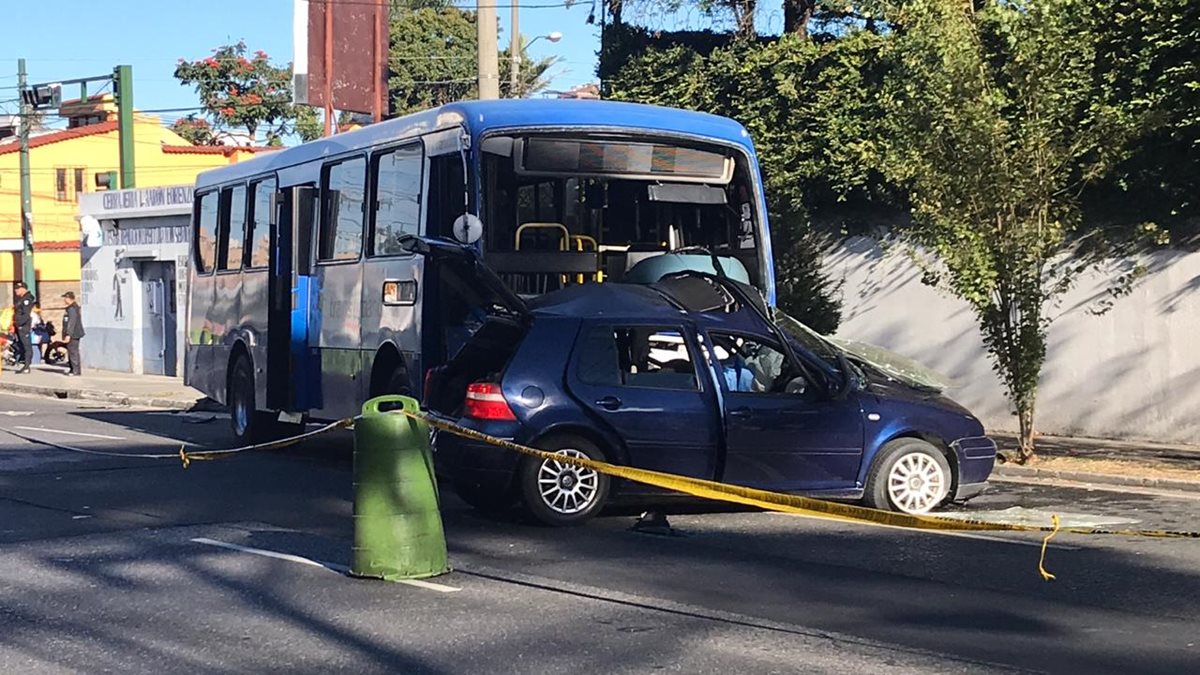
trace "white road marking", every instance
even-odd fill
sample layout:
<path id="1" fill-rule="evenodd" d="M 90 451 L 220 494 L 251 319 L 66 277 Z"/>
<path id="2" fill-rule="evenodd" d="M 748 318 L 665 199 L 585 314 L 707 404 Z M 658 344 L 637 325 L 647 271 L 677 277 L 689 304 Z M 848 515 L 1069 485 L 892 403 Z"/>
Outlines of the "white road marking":
<path id="1" fill-rule="evenodd" d="M 16 417 L 31 416 L 34 414 L 34 411 L 18 411 L 6 410 L 4 411 L 0 411 L 0 415 L 12 417 Z"/>
<path id="2" fill-rule="evenodd" d="M 109 440 L 127 440 L 123 437 L 119 437 L 100 434 L 96 434 L 80 432 L 75 432 L 63 430 L 38 427 L 22 426 L 13 426 L 12 428 L 22 430 L 73 436 L 95 438 Z"/>
<path id="3" fill-rule="evenodd" d="M 350 569 L 345 566 L 333 563 L 328 563 L 290 554 L 255 548 L 242 546 L 206 538 L 192 538 L 192 542 L 292 562 L 323 568 L 343 574 L 348 573 Z M 444 593 L 459 592 L 461 588 L 421 580 L 400 580 L 399 583 Z"/>

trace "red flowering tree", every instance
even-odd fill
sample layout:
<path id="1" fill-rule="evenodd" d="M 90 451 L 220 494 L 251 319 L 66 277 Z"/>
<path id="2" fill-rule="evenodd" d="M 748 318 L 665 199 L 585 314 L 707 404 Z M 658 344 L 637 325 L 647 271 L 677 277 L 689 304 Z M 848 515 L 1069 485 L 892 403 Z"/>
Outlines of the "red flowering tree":
<path id="1" fill-rule="evenodd" d="M 212 127 L 206 119 L 200 118 L 194 113 L 175 120 L 170 129 L 177 134 L 194 145 L 211 145 L 215 143 Z"/>
<path id="2" fill-rule="evenodd" d="M 193 86 L 200 98 L 203 110 L 216 132 L 243 129 L 253 141 L 278 142 L 279 137 L 290 132 L 297 116 L 296 106 L 292 103 L 291 80 L 291 66 L 273 66 L 268 55 L 261 50 L 248 55 L 244 40 L 235 44 L 225 45 L 214 50 L 212 56 L 194 61 L 179 59 L 174 75 L 184 86 Z M 266 139 L 258 139 L 260 129 L 265 131 Z"/>

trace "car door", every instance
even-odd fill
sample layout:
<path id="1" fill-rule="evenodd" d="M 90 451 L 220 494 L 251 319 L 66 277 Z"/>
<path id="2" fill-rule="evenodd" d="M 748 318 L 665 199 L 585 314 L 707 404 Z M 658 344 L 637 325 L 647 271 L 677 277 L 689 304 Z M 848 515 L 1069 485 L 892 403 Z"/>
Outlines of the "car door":
<path id="1" fill-rule="evenodd" d="M 723 393 L 726 451 L 722 481 L 774 490 L 811 490 L 849 488 L 855 485 L 862 457 L 864 427 L 861 408 L 855 392 L 839 399 L 826 395 L 827 387 L 817 385 L 805 369 L 793 363 L 778 345 L 760 336 L 709 332 Z"/>
<path id="2" fill-rule="evenodd" d="M 584 324 L 569 367 L 568 388 L 581 404 L 625 441 L 632 466 L 696 477 L 711 478 L 715 475 L 719 433 L 715 392 L 709 379 L 698 377 L 695 342 L 683 325 L 646 325 L 611 323 Z"/>

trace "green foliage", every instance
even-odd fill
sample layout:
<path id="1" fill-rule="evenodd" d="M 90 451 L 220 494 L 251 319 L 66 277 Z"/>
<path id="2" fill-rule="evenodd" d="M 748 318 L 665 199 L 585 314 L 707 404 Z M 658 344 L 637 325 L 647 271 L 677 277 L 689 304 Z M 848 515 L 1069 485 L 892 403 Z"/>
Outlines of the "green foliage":
<path id="1" fill-rule="evenodd" d="M 1023 455 L 1032 455 L 1032 425 L 1039 377 L 1046 353 L 1047 305 L 1068 290 L 1078 274 L 1090 267 L 1073 243 L 1088 235 L 1075 197 L 1084 185 L 1107 170 L 1138 129 L 1138 122 L 1124 111 L 1094 100 L 1092 79 L 1096 61 L 1096 36 L 1078 28 L 1088 23 L 1093 4 L 1078 0 L 1033 3 L 1025 0 L 986 0 L 974 11 L 965 10 L 961 0 L 909 0 L 897 15 L 905 30 L 889 43 L 889 57 L 895 68 L 882 95 L 887 131 L 882 137 L 882 165 L 892 180 L 906 188 L 914 212 L 910 240 L 935 257 L 927 267 L 927 278 L 967 302 L 975 311 L 985 345 L 1020 419 Z"/>
<path id="2" fill-rule="evenodd" d="M 443 8 L 426 8 L 393 11 L 390 31 L 389 84 L 392 114 L 400 115 L 474 97 L 477 91 L 477 33 L 474 13 L 448 6 Z M 521 53 L 521 95 L 527 95 L 546 88 L 545 72 L 556 62 L 553 58 L 533 61 Z M 511 62 L 506 49 L 499 56 L 501 67 L 501 96 L 510 96 L 507 65 Z"/>
<path id="3" fill-rule="evenodd" d="M 212 56 L 194 61 L 179 59 L 174 74 L 183 86 L 193 86 L 200 98 L 203 109 L 215 130 L 244 128 L 250 137 L 257 139 L 258 128 L 265 127 L 268 139 L 281 136 L 291 131 L 289 124 L 297 114 L 292 102 L 290 67 L 272 65 L 266 52 L 258 51 L 248 57 L 246 43 L 240 41 L 215 49 Z"/>
<path id="4" fill-rule="evenodd" d="M 1128 157 L 1083 196 L 1088 219 L 1135 228 L 1149 221 L 1169 230 L 1175 242 L 1194 240 L 1200 233 L 1200 173 L 1195 167 L 1200 166 L 1200 4 L 1194 0 L 1145 0 L 1140 2 L 1114 5 L 1108 12 L 1098 12 L 1089 28 L 1097 37 L 1098 96 L 1109 105 L 1123 108 L 1142 122 L 1142 130 Z"/>

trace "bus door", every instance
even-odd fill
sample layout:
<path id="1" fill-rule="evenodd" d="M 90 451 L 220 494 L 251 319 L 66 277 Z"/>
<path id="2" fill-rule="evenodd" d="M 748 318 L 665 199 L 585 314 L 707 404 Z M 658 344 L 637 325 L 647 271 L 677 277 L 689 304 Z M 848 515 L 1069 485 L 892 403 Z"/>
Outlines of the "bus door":
<path id="1" fill-rule="evenodd" d="M 309 318 L 311 303 L 311 240 L 314 223 L 316 190 L 314 185 L 302 185 L 283 189 L 276 193 L 276 206 L 270 232 L 270 268 L 267 328 L 267 408 L 274 410 L 302 412 L 319 406 L 319 364 L 313 364 L 309 346 Z"/>

